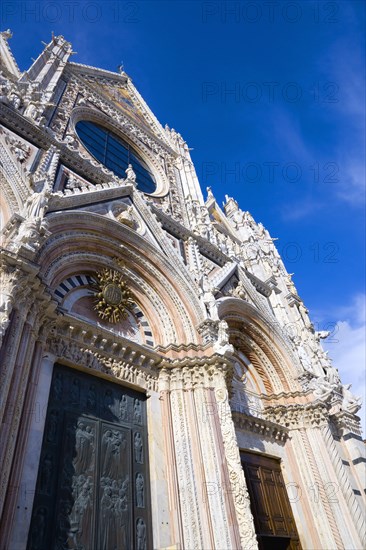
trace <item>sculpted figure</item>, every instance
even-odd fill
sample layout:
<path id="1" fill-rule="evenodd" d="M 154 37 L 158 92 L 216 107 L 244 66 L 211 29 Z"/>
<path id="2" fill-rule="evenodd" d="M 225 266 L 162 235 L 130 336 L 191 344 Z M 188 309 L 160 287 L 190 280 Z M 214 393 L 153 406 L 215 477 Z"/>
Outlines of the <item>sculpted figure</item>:
<path id="1" fill-rule="evenodd" d="M 313 378 L 310 384 L 309 383 L 309 388 L 313 390 L 314 395 L 317 399 L 321 399 L 323 401 L 327 401 L 331 396 L 333 389 L 328 382 L 325 377 L 320 377 L 318 378 Z"/>
<path id="2" fill-rule="evenodd" d="M 131 165 L 130 163 L 125 171 L 127 178 L 127 180 L 132 182 L 136 182 L 136 175 L 133 169 L 132 164 Z"/>
<path id="3" fill-rule="evenodd" d="M 339 375 L 338 370 L 330 364 L 330 365 L 325 367 L 326 377 L 326 379 L 332 386 L 337 387 L 340 385 L 341 381 Z"/>
<path id="4" fill-rule="evenodd" d="M 305 370 L 313 372 L 311 371 L 313 371 L 311 363 L 311 361 L 303 346 L 300 345 L 298 349 L 298 352 L 300 360 Z"/>
<path id="5" fill-rule="evenodd" d="M 141 402 L 137 399 L 135 399 L 134 404 L 134 422 L 138 424 L 141 424 L 142 422 L 142 411 Z"/>
<path id="6" fill-rule="evenodd" d="M 123 420 L 126 418 L 127 410 L 127 405 L 128 405 L 127 401 L 127 397 L 126 395 L 122 395 L 120 402 L 119 409 L 119 415 L 121 420 Z"/>
<path id="7" fill-rule="evenodd" d="M 120 213 L 117 219 L 119 222 L 129 227 L 134 228 L 135 226 L 135 222 L 133 216 L 133 207 L 128 205 L 127 209 Z"/>
<path id="8" fill-rule="evenodd" d="M 34 192 L 27 200 L 24 207 L 23 213 L 25 218 L 39 219 L 43 218 L 46 212 L 48 205 L 48 200 L 52 193 L 52 188 L 50 184 L 46 181 L 44 184 L 42 189 L 38 192 Z"/>
<path id="9" fill-rule="evenodd" d="M 211 318 L 217 320 L 218 318 L 218 313 L 215 295 L 214 295 L 217 290 L 215 287 L 211 286 L 206 275 L 202 275 L 199 281 L 199 287 L 200 285 L 202 299 L 206 307 L 208 313 Z"/>
<path id="10" fill-rule="evenodd" d="M 142 474 L 138 473 L 136 477 L 136 503 L 137 507 L 142 508 L 144 507 L 144 479 Z"/>
<path id="11" fill-rule="evenodd" d="M 229 330 L 228 323 L 224 320 L 220 320 L 218 326 L 218 335 L 217 340 L 214 345 L 214 348 L 216 352 L 223 355 L 228 354 L 232 354 L 234 350 L 233 346 L 229 343 Z"/>
<path id="12" fill-rule="evenodd" d="M 242 281 L 239 281 L 236 287 L 233 291 L 233 296 L 246 300 L 248 297 L 248 295 L 245 289 L 244 285 Z"/>
<path id="13" fill-rule="evenodd" d="M 342 409 L 354 415 L 360 408 L 362 404 L 362 400 L 361 397 L 353 395 L 350 389 L 352 384 L 342 385 L 342 394 L 343 398 L 342 405 Z"/>
<path id="14" fill-rule="evenodd" d="M 136 529 L 137 549 L 138 550 L 146 550 L 146 526 L 142 518 L 137 519 Z"/>
<path id="15" fill-rule="evenodd" d="M 11 102 L 15 109 L 19 109 L 21 105 L 21 99 L 19 95 L 15 93 L 11 93 L 9 97 L 10 102 Z"/>
<path id="16" fill-rule="evenodd" d="M 135 459 L 135 460 L 138 464 L 143 462 L 143 448 L 141 434 L 138 432 L 136 432 L 134 438 Z"/>

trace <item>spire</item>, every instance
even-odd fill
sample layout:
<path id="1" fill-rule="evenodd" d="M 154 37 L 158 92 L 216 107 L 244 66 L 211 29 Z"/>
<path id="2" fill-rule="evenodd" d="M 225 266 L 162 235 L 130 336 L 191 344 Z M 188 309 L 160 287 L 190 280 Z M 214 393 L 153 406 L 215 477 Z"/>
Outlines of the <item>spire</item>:
<path id="1" fill-rule="evenodd" d="M 45 92 L 46 99 L 50 100 L 56 85 L 69 58 L 73 53 L 71 44 L 65 40 L 63 36 L 55 36 L 52 32 L 52 39 L 26 73 L 25 72 L 20 80 L 25 82 L 30 81 L 38 84 L 41 89 Z"/>
<path id="2" fill-rule="evenodd" d="M 7 71 L 18 79 L 21 74 L 19 68 L 11 51 L 8 41 L 12 37 L 12 33 L 9 29 L 0 33 L 0 63 L 1 67 L 6 69 Z"/>

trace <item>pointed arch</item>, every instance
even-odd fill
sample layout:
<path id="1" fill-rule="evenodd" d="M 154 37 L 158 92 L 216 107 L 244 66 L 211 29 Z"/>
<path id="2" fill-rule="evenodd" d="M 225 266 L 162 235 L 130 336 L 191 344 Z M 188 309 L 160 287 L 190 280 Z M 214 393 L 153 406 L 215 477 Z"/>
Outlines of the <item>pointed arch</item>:
<path id="1" fill-rule="evenodd" d="M 219 299 L 218 311 L 220 319 L 226 320 L 229 326 L 230 334 L 230 340 L 237 349 L 242 351 L 256 370 L 262 381 L 267 395 L 299 390 L 299 385 L 293 375 L 293 367 L 297 368 L 300 375 L 300 366 L 291 349 L 290 344 L 285 334 L 281 332 L 279 325 L 276 321 L 268 318 L 252 305 L 241 299 L 229 297 Z"/>
<path id="2" fill-rule="evenodd" d="M 97 214 L 84 211 L 51 214 L 47 217 L 51 234 L 38 253 L 37 262 L 41 265 L 40 276 L 53 293 L 64 280 L 80 273 L 90 277 L 98 270 L 107 267 L 117 270 L 123 274 L 136 301 L 148 320 L 154 334 L 155 345 L 165 346 L 172 343 L 179 344 L 197 344 L 201 341 L 195 327 L 203 321 L 204 315 L 203 308 L 188 282 L 180 273 L 178 267 L 171 262 L 165 254 L 130 228 Z"/>

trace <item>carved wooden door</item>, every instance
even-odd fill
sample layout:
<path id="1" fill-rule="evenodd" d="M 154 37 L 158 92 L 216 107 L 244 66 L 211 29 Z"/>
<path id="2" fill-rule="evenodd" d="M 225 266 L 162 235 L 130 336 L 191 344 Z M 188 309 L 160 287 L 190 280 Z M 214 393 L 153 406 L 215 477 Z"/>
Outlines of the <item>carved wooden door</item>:
<path id="1" fill-rule="evenodd" d="M 48 407 L 32 517 L 28 540 L 28 550 L 70 549 L 75 550 L 146 550 L 152 547 L 150 526 L 148 464 L 145 396 L 132 390 L 63 366 L 55 365 Z"/>
<path id="2" fill-rule="evenodd" d="M 250 497 L 252 511 L 260 550 L 302 550 L 282 474 L 279 460 L 257 454 L 241 452 L 241 458 Z"/>

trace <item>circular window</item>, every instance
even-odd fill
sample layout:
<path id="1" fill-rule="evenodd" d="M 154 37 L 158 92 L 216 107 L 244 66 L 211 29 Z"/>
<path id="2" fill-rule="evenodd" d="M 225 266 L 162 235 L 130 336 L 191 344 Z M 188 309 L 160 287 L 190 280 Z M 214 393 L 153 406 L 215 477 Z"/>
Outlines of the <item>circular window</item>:
<path id="1" fill-rule="evenodd" d="M 79 121 L 76 125 L 76 131 L 80 140 L 93 157 L 122 179 L 126 177 L 125 171 L 130 163 L 136 175 L 136 185 L 139 190 L 145 193 L 153 193 L 156 188 L 155 178 L 142 158 L 134 151 L 130 145 L 121 138 L 109 130 L 91 121 Z"/>

